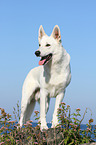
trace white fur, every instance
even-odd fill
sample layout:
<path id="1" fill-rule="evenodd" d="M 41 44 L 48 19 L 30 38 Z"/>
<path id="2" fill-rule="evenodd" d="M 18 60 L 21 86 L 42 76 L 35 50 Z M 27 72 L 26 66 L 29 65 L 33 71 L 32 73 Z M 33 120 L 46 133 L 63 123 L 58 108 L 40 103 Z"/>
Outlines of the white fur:
<path id="1" fill-rule="evenodd" d="M 60 30 L 58 26 L 56 25 L 54 28 L 52 33 L 51 36 L 47 36 L 44 31 L 42 26 L 40 26 L 39 31 L 39 42 L 41 46 L 39 47 L 38 51 L 42 52 L 40 54 L 41 57 L 50 54 L 48 53 L 52 53 L 52 59 L 46 64 L 35 68 L 30 71 L 25 80 L 23 85 L 22 94 L 21 109 L 20 126 L 24 125 L 23 124 L 23 122 L 25 122 L 30 119 L 31 114 L 33 111 L 35 104 L 36 100 L 40 102 L 40 113 L 41 129 L 47 129 L 46 116 L 49 106 L 50 98 L 55 97 L 56 99 L 55 107 L 53 115 L 52 123 L 52 127 L 54 127 L 58 124 L 57 111 L 58 108 L 63 99 L 65 91 L 65 89 L 68 85 L 69 84 L 71 79 L 70 62 L 70 57 L 69 55 L 63 47 L 60 41 L 61 39 Z M 46 46 L 47 42 L 51 46 L 47 47 Z M 55 35 L 57 31 L 58 31 L 58 35 Z"/>

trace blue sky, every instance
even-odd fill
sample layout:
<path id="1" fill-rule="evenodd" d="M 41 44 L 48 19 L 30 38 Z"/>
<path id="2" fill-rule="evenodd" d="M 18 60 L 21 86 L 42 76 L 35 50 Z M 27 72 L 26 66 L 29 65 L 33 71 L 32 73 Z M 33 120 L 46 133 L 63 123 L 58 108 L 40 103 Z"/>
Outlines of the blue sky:
<path id="1" fill-rule="evenodd" d="M 72 79 L 70 84 L 66 90 L 65 97 L 63 101 L 67 104 L 71 106 L 72 113 L 76 108 L 80 108 L 82 117 L 86 107 L 92 109 L 92 116 L 94 120 L 94 124 L 96 124 L 96 0 L 79 0 L 81 1 L 73 0 L 67 0 L 69 1 L 62 0 L 56 1 L 58 0 L 53 0 L 46 1 L 42 0 L 38 1 L 26 0 L 13 0 L 4 0 L 0 2 L 0 107 L 4 108 L 7 112 L 12 114 L 13 110 L 13 106 L 15 107 L 18 100 L 20 105 L 21 97 L 22 87 L 24 80 L 26 76 L 30 70 L 38 65 L 39 58 L 36 57 L 34 53 L 38 48 L 38 30 L 40 25 L 42 24 L 46 33 L 50 35 L 55 25 L 59 25 L 61 32 L 62 43 L 64 47 L 71 56 L 71 65 Z M 55 99 L 51 99 L 49 111 L 47 115 L 47 122 L 51 122 L 54 107 Z M 87 123 L 90 118 L 90 111 L 88 111 L 84 120 L 83 123 Z M 34 110 L 39 110 L 39 105 L 37 104 Z M 34 117 L 30 118 L 34 121 Z"/>

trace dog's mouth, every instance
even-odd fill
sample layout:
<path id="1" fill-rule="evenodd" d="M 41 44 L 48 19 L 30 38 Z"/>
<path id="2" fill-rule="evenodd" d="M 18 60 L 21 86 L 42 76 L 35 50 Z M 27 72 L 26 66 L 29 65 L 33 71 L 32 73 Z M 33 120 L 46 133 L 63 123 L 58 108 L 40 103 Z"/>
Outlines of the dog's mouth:
<path id="1" fill-rule="evenodd" d="M 39 65 L 44 65 L 48 63 L 51 59 L 52 57 L 52 53 L 49 54 L 40 58 L 42 59 L 39 61 Z"/>

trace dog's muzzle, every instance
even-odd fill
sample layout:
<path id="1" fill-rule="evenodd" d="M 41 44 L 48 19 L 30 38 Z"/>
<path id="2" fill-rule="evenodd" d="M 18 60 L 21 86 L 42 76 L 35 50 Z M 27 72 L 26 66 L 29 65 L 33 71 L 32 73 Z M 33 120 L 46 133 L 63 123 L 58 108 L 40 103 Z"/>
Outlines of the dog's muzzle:
<path id="1" fill-rule="evenodd" d="M 43 65 L 48 63 L 51 59 L 52 57 L 52 53 L 49 54 L 45 56 L 42 56 L 40 62 L 39 60 L 39 65 Z M 35 52 L 35 55 L 38 57 L 40 57 L 41 52 L 38 50 Z"/>

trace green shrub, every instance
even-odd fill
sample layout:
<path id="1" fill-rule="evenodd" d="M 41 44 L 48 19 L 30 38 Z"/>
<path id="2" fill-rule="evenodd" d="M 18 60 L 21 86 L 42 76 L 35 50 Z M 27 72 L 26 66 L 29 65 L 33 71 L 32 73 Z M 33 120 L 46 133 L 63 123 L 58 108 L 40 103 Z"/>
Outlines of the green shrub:
<path id="1" fill-rule="evenodd" d="M 92 138 L 91 138 L 94 133 L 92 131 L 92 127 L 91 123 L 93 122 L 93 119 L 90 119 L 88 125 L 87 123 L 87 128 L 85 130 L 81 130 L 81 128 L 80 127 L 83 120 L 87 111 L 87 109 L 86 109 L 82 119 L 81 120 L 77 119 L 81 117 L 80 113 L 80 109 L 78 108 L 77 108 L 75 113 L 71 114 L 70 111 L 71 113 L 71 109 L 69 105 L 65 106 L 67 105 L 65 103 L 61 103 L 60 108 L 58 110 L 58 118 L 60 123 L 59 126 L 61 125 L 62 127 L 62 129 L 61 129 L 63 133 L 64 139 L 62 142 L 65 144 L 63 145 L 71 144 L 75 144 L 90 143 L 92 140 Z"/>
<path id="2" fill-rule="evenodd" d="M 34 145 L 38 144 L 39 145 L 47 145 L 48 143 L 47 141 L 48 135 L 46 131 L 41 132 L 40 129 L 40 122 L 38 121 L 38 125 L 36 127 L 32 127 L 32 122 L 31 120 L 26 123 L 23 128 L 20 128 L 18 123 L 17 125 L 17 120 L 20 118 L 19 113 L 19 106 L 17 102 L 17 109 L 13 108 L 13 113 L 15 117 L 15 121 L 12 121 L 12 118 L 10 114 L 6 113 L 4 109 L 0 108 L 1 113 L 0 116 L 0 145 L 11 145 L 9 144 L 16 145 L 23 145 L 21 144 L 28 145 L 26 144 L 32 145 L 30 144 Z M 84 143 L 88 143 L 92 142 L 92 140 L 93 134 L 95 139 L 96 135 L 96 129 L 95 127 L 93 131 L 91 123 L 93 122 L 93 119 L 90 119 L 85 130 L 81 130 L 80 126 L 85 116 L 87 109 L 85 111 L 83 116 L 81 120 L 79 118 L 81 117 L 80 112 L 80 108 L 76 109 L 75 113 L 71 114 L 71 109 L 69 105 L 65 106 L 67 105 L 65 103 L 61 103 L 60 107 L 58 110 L 58 118 L 60 123 L 54 130 L 53 137 L 55 141 L 55 145 L 59 143 L 56 143 L 56 128 L 58 129 L 59 127 L 59 132 L 63 134 L 62 135 L 63 139 L 60 141 L 59 145 L 63 145 L 62 144 L 66 145 L 70 144 L 71 145 L 76 145 Z M 35 117 L 37 121 L 38 119 L 39 121 L 38 113 L 40 112 L 36 111 L 35 112 Z"/>

